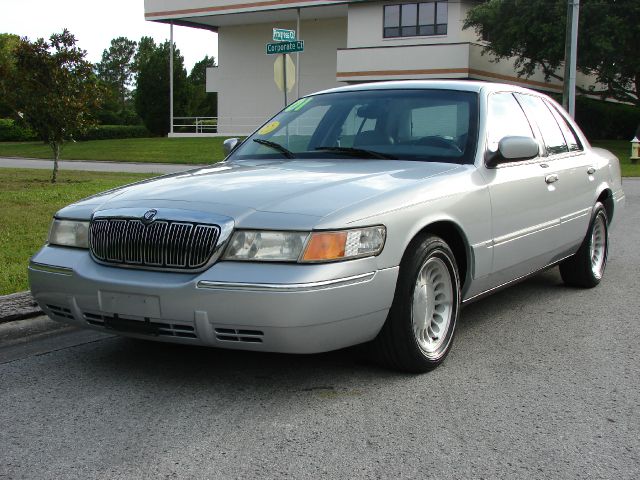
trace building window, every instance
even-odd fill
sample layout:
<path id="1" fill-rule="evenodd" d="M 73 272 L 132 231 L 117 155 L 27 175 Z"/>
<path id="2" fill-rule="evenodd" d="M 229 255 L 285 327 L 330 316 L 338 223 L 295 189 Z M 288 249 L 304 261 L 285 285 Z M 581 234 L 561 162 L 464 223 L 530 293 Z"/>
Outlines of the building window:
<path id="1" fill-rule="evenodd" d="M 383 34 L 384 38 L 439 35 L 447 35 L 448 5 L 448 1 L 432 1 L 430 2 L 408 3 L 384 6 L 384 25 Z"/>

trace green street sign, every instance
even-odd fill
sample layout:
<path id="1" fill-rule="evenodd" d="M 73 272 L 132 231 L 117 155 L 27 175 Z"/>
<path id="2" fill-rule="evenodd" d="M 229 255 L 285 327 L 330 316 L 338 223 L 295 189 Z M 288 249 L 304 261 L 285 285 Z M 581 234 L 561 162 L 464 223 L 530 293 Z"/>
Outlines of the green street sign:
<path id="1" fill-rule="evenodd" d="M 296 40 L 296 31 L 294 30 L 283 29 L 277 28 L 273 28 L 273 40 L 277 42 L 288 42 Z"/>
<path id="2" fill-rule="evenodd" d="M 284 54 L 304 51 L 304 41 L 298 41 L 275 43 L 266 44 L 266 55 Z"/>

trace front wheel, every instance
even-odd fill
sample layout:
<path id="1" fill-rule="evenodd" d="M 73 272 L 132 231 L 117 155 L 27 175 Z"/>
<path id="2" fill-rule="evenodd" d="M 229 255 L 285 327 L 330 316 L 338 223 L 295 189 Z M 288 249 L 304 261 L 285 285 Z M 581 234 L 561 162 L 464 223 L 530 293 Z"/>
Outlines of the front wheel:
<path id="1" fill-rule="evenodd" d="M 441 238 L 431 235 L 426 235 L 413 242 L 401 264 L 394 300 L 386 322 L 374 343 L 378 355 L 385 364 L 401 370 L 418 373 L 430 370 L 441 364 L 451 348 L 460 306 L 460 282 L 455 258 L 450 248 Z"/>
<path id="2" fill-rule="evenodd" d="M 604 206 L 598 202 L 594 208 L 592 218 L 586 235 L 578 251 L 571 257 L 561 262 L 560 267 L 561 276 L 565 284 L 576 287 L 591 288 L 599 284 L 603 276 L 606 265 L 608 253 L 608 218 Z"/>

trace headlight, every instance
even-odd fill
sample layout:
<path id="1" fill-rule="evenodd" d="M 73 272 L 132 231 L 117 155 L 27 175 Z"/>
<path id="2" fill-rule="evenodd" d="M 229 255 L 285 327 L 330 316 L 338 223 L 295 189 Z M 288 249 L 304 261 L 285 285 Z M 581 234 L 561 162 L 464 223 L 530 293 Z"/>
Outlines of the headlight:
<path id="1" fill-rule="evenodd" d="M 383 248 L 386 236 L 386 230 L 384 226 L 372 227 L 342 231 L 326 232 L 313 232 L 301 260 L 303 262 L 322 262 L 344 260 L 367 256 L 371 256 L 379 254 Z"/>
<path id="2" fill-rule="evenodd" d="M 48 244 L 81 248 L 89 248 L 88 236 L 89 228 L 89 221 L 84 221 L 70 220 L 54 219 L 51 226 L 48 239 Z"/>
<path id="3" fill-rule="evenodd" d="M 375 255 L 381 252 L 384 245 L 386 234 L 386 228 L 381 226 L 349 230 L 325 232 L 291 232 L 239 230 L 234 233 L 230 241 L 223 258 L 227 260 L 262 261 L 270 261 L 312 263 L 331 262 Z"/>
<path id="4" fill-rule="evenodd" d="M 269 261 L 297 261 L 301 253 L 308 235 L 307 232 L 247 231 L 236 231 L 233 235 L 224 256 L 228 260 Z"/>

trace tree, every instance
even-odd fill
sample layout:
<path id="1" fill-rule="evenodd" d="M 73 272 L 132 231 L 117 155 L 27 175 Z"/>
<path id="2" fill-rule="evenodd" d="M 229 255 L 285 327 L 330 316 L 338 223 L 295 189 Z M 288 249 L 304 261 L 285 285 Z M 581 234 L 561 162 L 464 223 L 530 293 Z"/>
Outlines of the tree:
<path id="1" fill-rule="evenodd" d="M 217 93 L 206 93 L 206 72 L 207 68 L 216 67 L 215 57 L 209 57 L 208 54 L 205 58 L 195 64 L 188 78 L 189 82 L 189 95 L 187 109 L 188 116 L 217 116 Z"/>
<path id="2" fill-rule="evenodd" d="M 65 141 L 85 132 L 95 124 L 93 114 L 101 107 L 102 92 L 98 84 L 91 64 L 85 60 L 86 52 L 77 47 L 75 37 L 66 29 L 60 34 L 53 34 L 48 42 L 41 38 L 32 43 L 26 38 L 21 39 L 17 48 L 15 70 L 10 79 L 11 85 L 10 100 L 22 118 L 52 150 L 54 163 L 51 183 L 56 182 L 60 154 Z"/>
<path id="3" fill-rule="evenodd" d="M 138 43 L 137 49 L 133 61 L 133 70 L 136 75 L 140 70 L 142 65 L 146 63 L 151 55 L 157 48 L 157 46 L 153 38 L 148 36 L 143 36 Z"/>
<path id="4" fill-rule="evenodd" d="M 129 86 L 133 77 L 134 69 L 133 59 L 136 51 L 136 42 L 124 37 L 119 37 L 111 40 L 110 49 L 103 50 L 102 59 L 96 66 L 98 77 L 102 80 L 119 102 L 121 110 L 125 110 L 127 98 L 129 94 Z"/>
<path id="5" fill-rule="evenodd" d="M 144 51 L 138 50 L 142 53 L 137 56 L 137 85 L 135 97 L 135 105 L 136 111 L 149 131 L 158 135 L 165 135 L 170 131 L 169 122 L 169 61 L 170 43 L 167 41 L 158 46 L 152 46 L 146 45 Z M 184 66 L 184 60 L 178 49 L 174 47 L 174 116 L 185 115 L 188 95 L 187 75 Z"/>
<path id="6" fill-rule="evenodd" d="M 485 49 L 500 59 L 515 57 L 518 76 L 531 76 L 537 68 L 541 68 L 547 78 L 563 79 L 556 72 L 564 60 L 567 0 L 546 0 L 533 2 L 522 0 L 489 0 L 471 9 L 465 21 L 464 28 L 473 28 L 490 42 Z M 640 0 L 582 0 L 580 7 L 579 37 L 577 63 L 578 69 L 584 73 L 595 75 L 598 82 L 605 86 L 603 90 L 583 92 L 597 94 L 640 105 L 640 62 L 636 59 L 640 48 L 640 36 L 638 32 L 638 19 L 640 15 Z"/>
<path id="7" fill-rule="evenodd" d="M 15 75 L 16 50 L 20 43 L 20 38 L 16 35 L 4 33 L 0 35 L 0 117 L 13 116 L 15 113 L 13 106 L 8 103 L 11 88 L 10 79 Z"/>

